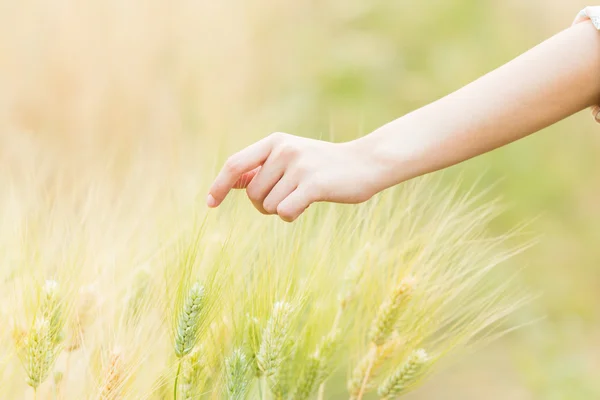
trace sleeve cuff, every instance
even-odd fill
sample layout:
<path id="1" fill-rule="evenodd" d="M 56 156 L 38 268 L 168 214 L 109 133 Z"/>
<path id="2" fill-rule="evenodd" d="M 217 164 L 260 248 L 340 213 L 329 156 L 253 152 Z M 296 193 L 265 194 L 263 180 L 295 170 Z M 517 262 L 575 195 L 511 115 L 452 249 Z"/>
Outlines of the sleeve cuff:
<path id="1" fill-rule="evenodd" d="M 597 29 L 600 30 L 600 6 L 590 6 L 582 10 L 577 16 L 574 22 L 574 24 L 585 21 L 586 20 L 590 20 Z"/>

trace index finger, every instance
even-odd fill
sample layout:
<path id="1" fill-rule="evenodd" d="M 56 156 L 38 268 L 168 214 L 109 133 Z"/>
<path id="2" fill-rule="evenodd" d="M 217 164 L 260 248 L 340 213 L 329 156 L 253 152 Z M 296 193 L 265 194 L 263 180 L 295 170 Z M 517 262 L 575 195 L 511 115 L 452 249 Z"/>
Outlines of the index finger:
<path id="1" fill-rule="evenodd" d="M 208 207 L 216 207 L 220 205 L 239 178 L 263 164 L 269 156 L 273 147 L 274 135 L 271 135 L 230 156 L 210 187 L 207 203 Z"/>

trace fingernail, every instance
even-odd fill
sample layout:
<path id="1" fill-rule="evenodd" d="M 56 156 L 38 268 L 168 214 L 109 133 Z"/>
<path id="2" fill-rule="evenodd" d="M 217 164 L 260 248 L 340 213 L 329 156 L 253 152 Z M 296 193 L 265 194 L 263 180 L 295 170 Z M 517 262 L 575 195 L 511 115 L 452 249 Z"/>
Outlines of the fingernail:
<path id="1" fill-rule="evenodd" d="M 209 207 L 213 208 L 217 206 L 217 202 L 215 198 L 210 194 L 209 194 L 207 198 L 206 202 L 208 206 Z"/>

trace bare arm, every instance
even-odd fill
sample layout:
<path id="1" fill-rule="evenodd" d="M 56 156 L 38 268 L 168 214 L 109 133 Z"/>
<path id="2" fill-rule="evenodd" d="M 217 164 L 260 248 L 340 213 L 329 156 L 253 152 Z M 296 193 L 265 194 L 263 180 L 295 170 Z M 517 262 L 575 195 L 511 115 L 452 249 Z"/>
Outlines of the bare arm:
<path id="1" fill-rule="evenodd" d="M 576 25 L 558 34 L 494 71 L 449 95 L 390 123 L 378 129 L 370 135 L 358 140 L 363 145 L 376 148 L 381 157 L 389 163 L 390 172 L 388 186 L 393 184 L 452 165 L 515 141 L 548 126 L 590 106 L 600 103 L 600 34 L 589 22 Z"/>
<path id="2" fill-rule="evenodd" d="M 447 167 L 504 145 L 537 131 L 600 101 L 600 33 L 587 21 L 563 31 L 494 71 L 449 95 L 383 126 L 372 133 L 355 141 L 337 144 L 283 134 L 274 134 L 231 156 L 211 187 L 207 202 L 210 207 L 217 207 L 232 188 L 246 188 L 248 196 L 258 210 L 266 214 L 277 214 L 286 221 L 295 220 L 312 202 L 323 201 L 354 203 L 364 201 L 380 191 L 411 178 Z"/>

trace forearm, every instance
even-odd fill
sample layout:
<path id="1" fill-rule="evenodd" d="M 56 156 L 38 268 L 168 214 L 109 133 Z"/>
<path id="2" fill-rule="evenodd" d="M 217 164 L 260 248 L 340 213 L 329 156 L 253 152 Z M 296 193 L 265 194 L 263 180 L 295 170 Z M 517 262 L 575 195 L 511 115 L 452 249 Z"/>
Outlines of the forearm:
<path id="1" fill-rule="evenodd" d="M 558 34 L 503 66 L 455 92 L 439 100 L 385 125 L 357 142 L 361 148 L 370 147 L 385 171 L 383 186 L 388 187 L 411 178 L 455 164 L 509 143 L 539 130 L 600 101 L 600 33 L 589 23 L 581 23 Z"/>

